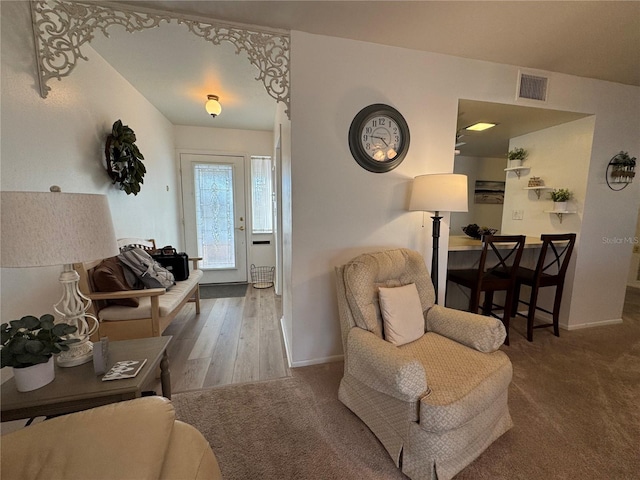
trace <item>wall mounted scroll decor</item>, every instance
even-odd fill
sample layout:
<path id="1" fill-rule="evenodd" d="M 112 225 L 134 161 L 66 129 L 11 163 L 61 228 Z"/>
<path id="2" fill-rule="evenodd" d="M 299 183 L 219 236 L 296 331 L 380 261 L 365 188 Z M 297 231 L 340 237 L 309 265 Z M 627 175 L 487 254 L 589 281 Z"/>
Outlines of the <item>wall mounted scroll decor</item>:
<path id="1" fill-rule="evenodd" d="M 79 59 L 88 60 L 81 52 L 81 47 L 92 40 L 96 31 L 101 31 L 106 37 L 111 26 L 118 25 L 132 32 L 158 27 L 162 21 L 169 23 L 173 21 L 186 26 L 190 32 L 215 45 L 225 41 L 234 45 L 237 53 L 245 52 L 249 61 L 260 71 L 256 80 L 262 82 L 268 94 L 277 101 L 286 104 L 286 114 L 290 116 L 289 69 L 290 35 L 286 31 L 260 28 L 155 10 L 96 2 L 73 2 L 66 0 L 35 0 L 30 3 L 36 51 L 39 85 L 42 98 L 46 97 L 51 88 L 47 83 L 54 78 L 60 80 L 70 74 Z"/>

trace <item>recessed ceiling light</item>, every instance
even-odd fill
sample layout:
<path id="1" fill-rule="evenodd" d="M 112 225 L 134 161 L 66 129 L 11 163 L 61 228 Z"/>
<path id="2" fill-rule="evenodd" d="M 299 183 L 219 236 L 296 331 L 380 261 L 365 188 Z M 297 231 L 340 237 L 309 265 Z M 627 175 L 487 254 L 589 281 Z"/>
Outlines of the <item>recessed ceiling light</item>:
<path id="1" fill-rule="evenodd" d="M 477 131 L 483 131 L 496 126 L 498 124 L 492 123 L 479 122 L 464 128 L 466 129 L 464 130 Z"/>

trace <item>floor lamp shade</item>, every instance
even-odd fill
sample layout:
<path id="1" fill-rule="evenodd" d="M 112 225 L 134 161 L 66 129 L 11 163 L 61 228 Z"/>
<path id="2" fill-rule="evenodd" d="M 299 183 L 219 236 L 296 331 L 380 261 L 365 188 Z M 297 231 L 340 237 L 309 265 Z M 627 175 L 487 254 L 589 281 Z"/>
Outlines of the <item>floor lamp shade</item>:
<path id="1" fill-rule="evenodd" d="M 468 195 L 467 176 L 458 174 L 433 174 L 419 176 L 414 178 L 410 200 L 409 210 L 434 212 L 432 232 L 433 242 L 431 277 L 436 297 L 436 303 L 438 303 L 438 264 L 441 211 L 450 212 L 468 212 Z"/>
<path id="2" fill-rule="evenodd" d="M 466 175 L 456 174 L 432 174 L 419 176 L 414 179 L 410 201 L 409 210 L 413 211 L 444 212 L 468 212 L 468 187 Z"/>
<path id="3" fill-rule="evenodd" d="M 4 192 L 0 193 L 1 217 L 1 266 L 11 268 L 48 266 L 70 264 L 106 258 L 118 254 L 118 249 L 107 197 L 103 195 L 51 192 Z"/>

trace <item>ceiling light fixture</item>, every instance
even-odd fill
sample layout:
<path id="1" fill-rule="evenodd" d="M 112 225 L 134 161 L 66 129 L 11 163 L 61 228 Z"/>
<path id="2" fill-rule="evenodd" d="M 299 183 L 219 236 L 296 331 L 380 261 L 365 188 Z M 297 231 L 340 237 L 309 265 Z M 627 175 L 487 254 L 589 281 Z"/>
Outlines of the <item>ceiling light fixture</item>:
<path id="1" fill-rule="evenodd" d="M 217 95 L 213 95 L 209 94 L 211 95 L 207 95 L 208 100 L 205 105 L 206 111 L 214 118 L 222 112 L 222 108 L 219 102 L 219 98 Z"/>
<path id="2" fill-rule="evenodd" d="M 494 127 L 498 124 L 492 123 L 479 122 L 464 128 L 464 130 L 475 131 L 483 131 Z"/>

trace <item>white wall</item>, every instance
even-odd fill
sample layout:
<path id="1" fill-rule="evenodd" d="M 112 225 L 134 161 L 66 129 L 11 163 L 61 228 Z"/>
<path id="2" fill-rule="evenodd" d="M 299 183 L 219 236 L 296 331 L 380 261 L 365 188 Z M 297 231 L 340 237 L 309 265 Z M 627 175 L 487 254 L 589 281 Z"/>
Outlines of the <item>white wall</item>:
<path id="1" fill-rule="evenodd" d="M 502 231 L 508 234 L 522 234 L 539 238 L 540 234 L 577 233 L 575 249 L 567 273 L 560 315 L 560 325 L 564 328 L 572 328 L 569 317 L 569 312 L 574 283 L 576 260 L 579 256 L 582 224 L 582 218 L 587 187 L 588 166 L 590 161 L 595 120 L 592 116 L 511 139 L 509 149 L 517 147 L 525 148 L 529 155 L 524 165 L 531 169 L 523 172 L 519 180 L 513 172 L 507 173 L 507 183 L 505 193 L 505 203 L 508 209 L 503 216 Z M 554 214 L 546 213 L 554 208 L 549 194 L 550 190 L 542 191 L 539 199 L 534 191 L 522 189 L 527 185 L 529 176 L 539 176 L 548 187 L 569 189 L 573 194 L 567 209 L 577 213 L 563 215 L 562 221 Z M 548 310 L 552 310 L 554 289 L 542 289 L 538 304 Z M 513 220 L 512 210 L 522 210 L 523 220 Z"/>
<path id="2" fill-rule="evenodd" d="M 81 60 L 71 76 L 59 82 L 51 81 L 52 90 L 46 100 L 40 97 L 36 83 L 37 78 L 28 2 L 1 2 L 1 73 L 2 91 L 1 190 L 47 191 L 52 184 L 57 184 L 66 192 L 98 193 L 107 195 L 111 208 L 116 236 L 153 237 L 163 244 L 179 245 L 176 171 L 174 157 L 173 126 L 98 55 L 89 48 L 82 50 L 90 56 L 89 63 Z M 62 293 L 57 279 L 62 267 L 22 269 L 2 269 L 1 305 L 3 322 L 28 314 L 42 314 L 50 311 Z M 104 143 L 113 123 L 119 118 L 133 129 L 137 136 L 137 144 L 144 156 L 147 170 L 141 192 L 138 196 L 128 195 L 113 186 L 104 168 Z M 58 242 L 65 239 L 51 239 L 51 249 Z"/>
<path id="3" fill-rule="evenodd" d="M 478 157 L 456 156 L 454 163 L 454 173 L 467 175 L 468 181 L 468 189 L 469 207 L 468 212 L 451 213 L 450 235 L 465 235 L 460 228 L 472 223 L 497 229 L 501 228 L 504 204 L 479 204 L 474 201 L 475 184 L 476 180 L 505 181 L 505 174 L 504 169 L 507 162 L 506 158 L 488 158 Z"/>
<path id="4" fill-rule="evenodd" d="M 518 75 L 517 67 L 495 64 L 297 32 L 293 32 L 291 66 L 292 102 L 292 286 L 291 299 L 293 362 L 298 365 L 331 359 L 341 354 L 333 268 L 362 252 L 397 246 L 413 248 L 430 255 L 430 227 L 421 229 L 421 213 L 405 211 L 411 178 L 422 173 L 452 172 L 458 98 L 512 104 Z M 602 244 L 602 231 L 632 236 L 636 226 L 625 218 L 636 218 L 639 198 L 637 183 L 622 192 L 610 192 L 604 183 L 604 170 L 611 155 L 622 149 L 632 152 L 640 151 L 639 124 L 640 88 L 626 86 L 554 73 L 550 75 L 549 100 L 543 107 L 597 115 L 590 163 L 582 168 L 588 171 L 587 196 L 583 209 L 582 241 L 576 268 L 581 280 L 575 283 L 571 307 L 583 322 L 590 323 L 620 317 L 631 248 L 613 248 Z M 408 156 L 397 169 L 385 174 L 374 174 L 361 169 L 350 155 L 347 138 L 350 122 L 358 111 L 367 105 L 378 102 L 387 103 L 397 108 L 405 117 L 413 134 Z M 446 252 L 443 248 L 440 260 L 440 286 L 445 284 Z M 384 59 L 385 68 L 373 69 L 370 58 Z M 443 226 L 442 245 L 448 244 L 448 229 Z M 327 65 L 331 65 L 331 76 L 327 76 Z"/>
<path id="5" fill-rule="evenodd" d="M 174 126 L 175 146 L 178 151 L 198 151 L 215 154 L 234 154 L 244 156 L 246 177 L 245 182 L 247 213 L 247 225 L 251 225 L 250 219 L 251 211 L 250 156 L 273 156 L 273 131 L 264 131 L 181 126 Z M 275 250 L 275 238 L 273 234 L 266 234 L 254 235 L 248 234 L 248 265 L 254 264 L 258 266 L 275 266 L 276 259 Z M 253 241 L 265 241 L 269 241 L 269 245 L 261 244 L 254 244 Z M 179 169 L 179 155 L 176 155 L 176 160 Z"/>
<path id="6" fill-rule="evenodd" d="M 635 237 L 620 240 L 633 244 L 633 252 L 628 275 L 628 286 L 632 286 L 636 288 L 640 288 L 640 209 L 639 211 L 636 226 Z"/>
<path id="7" fill-rule="evenodd" d="M 274 140 L 280 144 L 280 161 L 277 167 L 279 173 L 278 177 L 279 183 L 276 188 L 279 208 L 278 213 L 277 228 L 280 232 L 277 241 L 281 242 L 277 248 L 277 271 L 280 276 L 277 278 L 279 291 L 282 296 L 282 302 L 283 316 L 281 320 L 281 324 L 288 361 L 291 367 L 293 359 L 292 355 L 293 327 L 292 282 L 291 274 L 292 270 L 292 185 L 291 181 L 292 161 L 291 132 L 291 122 L 285 111 L 285 105 L 280 102 L 277 106 L 274 127 L 277 131 L 274 135 Z"/>
<path id="8" fill-rule="evenodd" d="M 580 232 L 584 201 L 586 196 L 588 169 L 591 155 L 595 117 L 587 117 L 582 119 L 535 132 L 511 139 L 509 148 L 521 147 L 527 149 L 528 157 L 523 166 L 529 167 L 530 171 L 524 171 L 519 179 L 512 171 L 506 175 L 505 204 L 508 210 L 503 217 L 501 230 L 507 234 L 522 234 L 539 237 L 541 233 L 557 233 Z M 573 215 L 563 215 L 562 224 L 555 214 L 544 213 L 554 208 L 548 191 L 542 191 L 539 200 L 533 190 L 524 190 L 530 176 L 539 176 L 548 187 L 569 189 L 573 195 L 568 204 L 568 210 L 578 212 Z M 523 220 L 513 220 L 512 210 L 523 210 Z"/>

